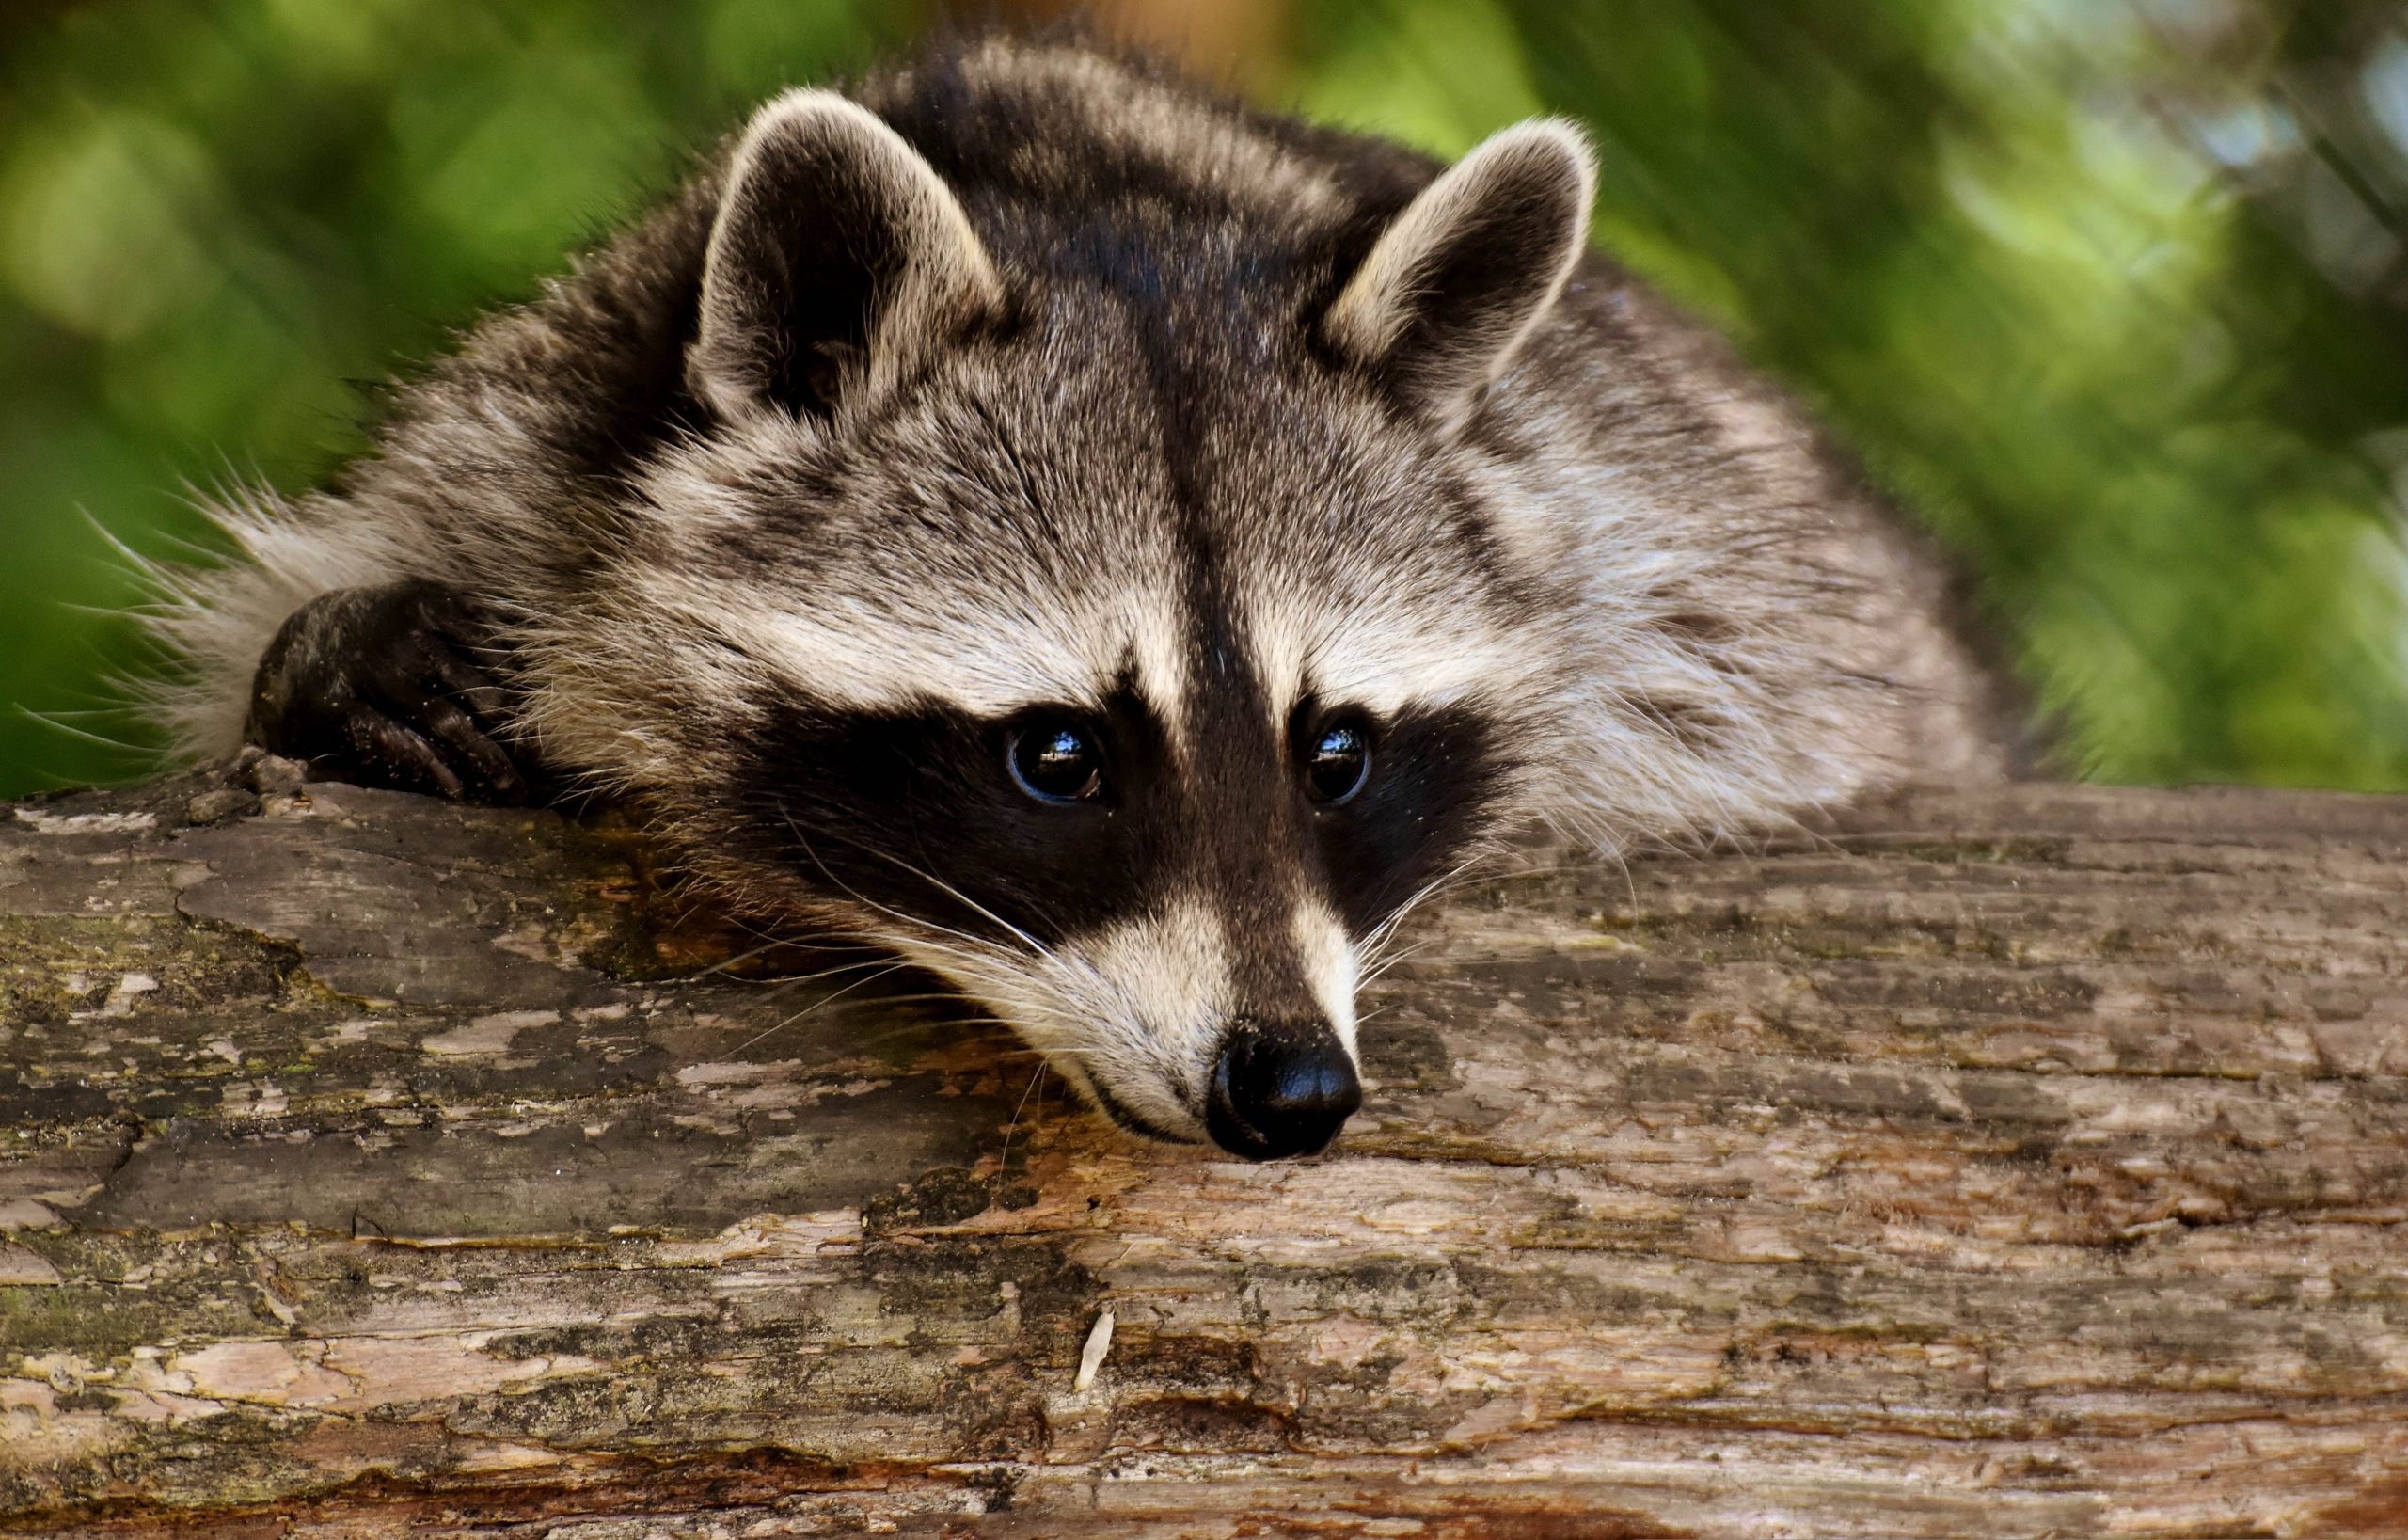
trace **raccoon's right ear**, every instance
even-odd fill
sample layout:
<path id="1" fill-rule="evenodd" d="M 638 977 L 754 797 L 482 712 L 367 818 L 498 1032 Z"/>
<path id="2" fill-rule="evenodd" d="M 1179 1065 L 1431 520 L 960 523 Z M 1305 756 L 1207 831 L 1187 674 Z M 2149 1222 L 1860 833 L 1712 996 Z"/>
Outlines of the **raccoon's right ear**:
<path id="1" fill-rule="evenodd" d="M 1002 308 L 1003 285 L 956 197 L 924 157 L 870 110 L 831 91 L 801 88 L 779 97 L 757 112 L 733 153 L 705 257 L 697 336 L 687 352 L 686 377 L 694 395 L 722 416 L 734 420 L 767 406 L 802 417 L 824 416 L 865 394 L 876 395 L 943 343 Z"/>
<path id="2" fill-rule="evenodd" d="M 1320 322 L 1323 340 L 1342 358 L 1378 377 L 1447 432 L 1458 426 L 1560 294 L 1585 245 L 1595 179 L 1594 155 L 1582 131 L 1561 119 L 1533 119 L 1497 132 L 1436 179 L 1392 219 Z"/>

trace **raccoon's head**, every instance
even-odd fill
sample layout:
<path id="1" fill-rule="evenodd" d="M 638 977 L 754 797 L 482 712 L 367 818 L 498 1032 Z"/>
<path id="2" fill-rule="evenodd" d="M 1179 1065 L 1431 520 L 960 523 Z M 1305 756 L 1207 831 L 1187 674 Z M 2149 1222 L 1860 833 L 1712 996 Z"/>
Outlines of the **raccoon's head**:
<path id="1" fill-rule="evenodd" d="M 1560 289 L 1582 244 L 1593 175 L 1578 135 L 1554 122 L 1513 128 L 1380 213 L 1225 123 L 1216 164 L 1172 165 L 1205 150 L 1127 144 L 1103 173 L 1048 166 L 1043 139 L 921 150 L 847 98 L 803 90 L 763 110 L 727 164 L 686 373 L 710 424 L 646 475 L 636 534 L 602 581 L 576 722 L 555 709 L 543 730 L 663 802 L 698 862 L 752 897 L 838 919 L 955 981 L 999 1014 L 1123 1128 L 1267 1159 L 1320 1150 L 1359 1104 L 1354 994 L 1370 954 L 1402 910 L 1497 831 L 1554 730 L 1549 617 L 1561 600 L 1460 475 L 1465 422 Z"/>

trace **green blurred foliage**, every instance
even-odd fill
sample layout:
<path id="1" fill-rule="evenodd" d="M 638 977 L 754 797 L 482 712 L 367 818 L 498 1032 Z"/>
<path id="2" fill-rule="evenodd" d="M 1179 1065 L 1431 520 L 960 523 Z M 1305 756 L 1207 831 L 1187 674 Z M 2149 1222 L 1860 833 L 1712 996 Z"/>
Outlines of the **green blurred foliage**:
<path id="1" fill-rule="evenodd" d="M 2408 43 L 2371 4 L 2230 0 L 1907 0 L 1877 8 L 1707 0 L 1308 0 L 1290 56 L 1260 71 L 1298 107 L 1453 153 L 1504 120 L 1556 110 L 1589 123 L 1604 156 L 1599 239 L 1810 399 L 1871 470 L 1957 553 L 2081 769 L 2106 778 L 2408 786 L 2408 599 L 2392 476 L 2408 459 L 2408 333 L 2399 305 L 2408 187 Z M 129 566 L 99 529 L 154 557 L 209 538 L 183 488 L 237 476 L 304 486 L 361 444 L 365 392 L 490 303 L 522 294 L 673 176 L 684 156 L 779 85 L 850 69 L 914 29 L 917 8 L 858 0 L 99 0 L 0 21 L 0 526 L 12 537 L 0 579 L 0 695 L 43 715 L 0 720 L 0 793 L 131 772 L 139 758 L 77 734 L 141 739 L 109 704 L 104 675 L 134 661 Z"/>
<path id="2" fill-rule="evenodd" d="M 1763 0 L 1350 1 L 1315 10 L 1323 85 L 1307 90 L 1315 106 L 1457 151 L 1500 121 L 1536 110 L 1564 111 L 1589 124 L 1601 149 L 1600 242 L 1732 335 L 1747 355 L 1809 397 L 1880 481 L 1932 525 L 1967 568 L 2080 770 L 2104 779 L 2408 786 L 2408 614 L 2392 468 L 2408 456 L 2408 330 L 2398 305 L 2400 250 L 2397 217 L 2402 135 L 2339 134 L 2393 87 L 2408 131 L 2408 51 L 2389 7 L 2305 0 L 2300 6 L 2087 0 L 1914 0 L 1877 7 L 1763 4 Z M 2286 222 L 2287 195 L 2337 173 L 2359 184 Z"/>
<path id="3" fill-rule="evenodd" d="M 779 87 L 852 70 L 914 30 L 914 10 L 879 0 L 584 0 L 493 6 L 471 0 L 106 0 L 3 22 L 0 36 L 0 527 L 9 538 L 0 590 L 0 794 L 139 772 L 148 740 L 139 719 L 114 708 L 110 674 L 141 664 L 135 632 L 115 611 L 139 599 L 140 585 L 112 539 L 154 558 L 211 544 L 192 492 L 240 478 L 302 487 L 361 447 L 376 383 L 427 354 L 488 304 L 521 295 L 675 176 L 689 156 Z"/>

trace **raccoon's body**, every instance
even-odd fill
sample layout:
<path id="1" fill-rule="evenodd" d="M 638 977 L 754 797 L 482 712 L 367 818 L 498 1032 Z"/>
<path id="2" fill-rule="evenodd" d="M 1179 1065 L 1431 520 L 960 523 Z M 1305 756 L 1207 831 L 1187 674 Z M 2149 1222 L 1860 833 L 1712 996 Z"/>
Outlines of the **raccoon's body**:
<path id="1" fill-rule="evenodd" d="M 376 449 L 326 493 L 230 511 L 246 562 L 191 579 L 165 628 L 192 669 L 174 704 L 188 749 L 215 753 L 248 737 L 343 777 L 503 799 L 555 786 L 626 798 L 739 905 L 874 937 L 989 1003 L 1124 1127 L 1268 1157 L 1320 1147 L 1356 1105 L 1353 994 L 1364 949 L 1405 905 L 1504 834 L 1540 821 L 1608 850 L 1738 832 L 1905 778 L 1998 774 L 1981 674 L 1941 622 L 1939 582 L 1912 546 L 1830 470 L 1790 409 L 1608 263 L 1584 253 L 1592 160 L 1576 129 L 1546 121 L 1504 131 L 1450 171 L 1388 144 L 1258 115 L 1080 48 L 984 40 L 770 104 L 676 197 L 525 307 L 491 316 L 399 399 Z"/>

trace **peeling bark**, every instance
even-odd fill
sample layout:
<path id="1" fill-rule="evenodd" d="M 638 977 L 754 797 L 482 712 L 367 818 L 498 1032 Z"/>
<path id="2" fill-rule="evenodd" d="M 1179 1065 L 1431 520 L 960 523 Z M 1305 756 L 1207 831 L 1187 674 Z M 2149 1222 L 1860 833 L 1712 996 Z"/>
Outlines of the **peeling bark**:
<path id="1" fill-rule="evenodd" d="M 1746 857 L 1525 873 L 1457 894 L 1367 998 L 1367 1106 L 1330 1157 L 1265 1167 L 1130 1144 L 1031 1083 L 1033 1060 L 906 986 L 732 976 L 705 931 L 661 931 L 626 841 L 541 814 L 475 811 L 330 785 L 252 799 L 195 780 L 0 808 L 0 1532 L 622 1537 L 857 1532 L 1105 1535 L 2408 1534 L 2408 800 L 2042 786 L 1907 798 Z M 1071 1388 L 1104 1310 L 1116 1320 L 1091 1388 Z"/>

